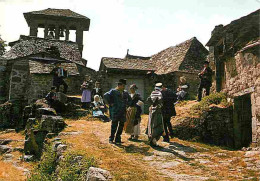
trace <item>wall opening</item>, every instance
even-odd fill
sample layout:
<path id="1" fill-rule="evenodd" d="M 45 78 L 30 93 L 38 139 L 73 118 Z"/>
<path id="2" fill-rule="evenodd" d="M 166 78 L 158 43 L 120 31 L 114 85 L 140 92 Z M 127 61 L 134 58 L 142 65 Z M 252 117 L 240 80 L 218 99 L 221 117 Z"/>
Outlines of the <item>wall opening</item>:
<path id="1" fill-rule="evenodd" d="M 246 94 L 246 95 L 239 96 L 234 99 L 234 128 L 235 144 L 236 148 L 247 147 L 251 144 L 252 140 L 252 110 L 250 94 Z"/>

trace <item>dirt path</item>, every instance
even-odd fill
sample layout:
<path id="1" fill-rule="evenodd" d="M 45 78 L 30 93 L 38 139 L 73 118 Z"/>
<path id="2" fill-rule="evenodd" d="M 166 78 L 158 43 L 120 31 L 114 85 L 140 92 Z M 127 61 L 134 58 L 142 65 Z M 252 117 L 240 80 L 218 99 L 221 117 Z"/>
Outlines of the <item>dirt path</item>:
<path id="1" fill-rule="evenodd" d="M 32 170 L 35 163 L 28 163 L 21 160 L 23 147 L 24 147 L 24 137 L 21 133 L 17 133 L 13 131 L 8 133 L 4 132 L 0 132 L 0 141 L 2 144 L 3 140 L 7 140 L 7 143 L 3 145 L 6 146 L 10 149 L 4 153 L 0 154 L 0 181 L 21 181 L 26 180 L 27 176 L 28 175 L 30 170 Z"/>
<path id="2" fill-rule="evenodd" d="M 252 151 L 248 152 L 240 151 L 231 151 L 217 147 L 192 142 L 184 141 L 177 139 L 171 139 L 170 143 L 159 142 L 160 147 L 153 149 L 147 143 L 147 138 L 144 133 L 148 116 L 143 116 L 142 134 L 138 142 L 128 141 L 128 135 L 123 134 L 122 139 L 124 143 L 119 147 L 109 144 L 108 140 L 110 129 L 110 123 L 104 123 L 97 120 L 89 119 L 88 118 L 76 121 L 67 121 L 69 127 L 61 134 L 61 138 L 67 142 L 72 150 L 79 150 L 89 155 L 93 155 L 98 161 L 98 165 L 102 168 L 109 170 L 114 176 L 115 180 L 188 180 L 257 180 L 259 177 L 260 164 L 259 151 Z"/>

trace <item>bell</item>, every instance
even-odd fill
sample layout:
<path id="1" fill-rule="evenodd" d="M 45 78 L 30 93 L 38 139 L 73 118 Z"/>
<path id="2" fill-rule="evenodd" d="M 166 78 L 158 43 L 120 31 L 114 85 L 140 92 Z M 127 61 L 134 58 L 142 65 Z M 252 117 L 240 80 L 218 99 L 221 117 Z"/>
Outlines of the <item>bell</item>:
<path id="1" fill-rule="evenodd" d="M 61 29 L 60 32 L 59 37 L 64 37 L 64 30 Z"/>
<path id="2" fill-rule="evenodd" d="M 53 38 L 54 37 L 54 33 L 55 32 L 51 31 L 49 32 L 49 36 Z"/>

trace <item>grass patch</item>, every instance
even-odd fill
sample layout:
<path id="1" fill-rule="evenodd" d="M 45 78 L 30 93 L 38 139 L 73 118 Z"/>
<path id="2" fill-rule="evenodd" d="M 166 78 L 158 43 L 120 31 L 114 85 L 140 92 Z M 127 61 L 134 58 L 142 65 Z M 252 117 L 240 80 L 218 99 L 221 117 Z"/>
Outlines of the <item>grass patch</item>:
<path id="1" fill-rule="evenodd" d="M 213 104 L 222 106 L 223 107 L 227 107 L 231 105 L 232 104 L 228 102 L 227 99 L 226 95 L 223 93 L 213 93 L 215 94 L 210 94 L 210 95 L 205 97 L 197 104 L 191 107 L 191 112 L 196 113 L 203 113 L 201 112 L 209 110 L 210 105 L 214 105 Z"/>
<path id="2" fill-rule="evenodd" d="M 86 180 L 87 170 L 88 172 L 89 167 L 97 165 L 96 164 L 95 159 L 92 157 L 85 157 L 84 154 L 80 153 L 79 151 L 75 152 L 70 151 L 65 153 L 63 158 L 58 164 L 57 161 L 57 157 L 56 152 L 53 151 L 51 146 L 49 145 L 45 145 L 45 150 L 38 164 L 35 168 L 31 175 L 28 179 L 28 181 L 55 181 L 59 179 L 63 180 L 64 181 L 72 181 L 70 180 L 77 181 Z"/>

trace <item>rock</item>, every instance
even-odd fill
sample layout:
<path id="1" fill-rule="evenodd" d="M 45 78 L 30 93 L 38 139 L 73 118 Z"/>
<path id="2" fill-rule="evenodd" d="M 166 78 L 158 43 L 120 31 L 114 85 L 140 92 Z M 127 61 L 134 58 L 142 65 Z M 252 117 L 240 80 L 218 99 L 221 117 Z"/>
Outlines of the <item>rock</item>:
<path id="1" fill-rule="evenodd" d="M 67 149 L 67 145 L 63 144 L 59 144 L 57 147 L 57 156 L 61 156 L 66 150 Z"/>
<path id="2" fill-rule="evenodd" d="M 0 145 L 0 154 L 2 154 L 6 153 L 11 152 L 12 148 L 8 146 L 4 145 Z"/>
<path id="3" fill-rule="evenodd" d="M 43 115 L 41 119 L 41 121 L 39 127 L 41 130 L 45 130 L 49 132 L 50 133 L 57 133 L 65 128 L 66 124 L 61 116 L 44 115 Z"/>
<path id="4" fill-rule="evenodd" d="M 245 153 L 245 157 L 251 157 L 256 155 L 260 155 L 260 151 L 248 151 Z"/>
<path id="5" fill-rule="evenodd" d="M 14 140 L 8 139 L 0 139 L 0 145 L 6 145 L 13 141 Z"/>
<path id="6" fill-rule="evenodd" d="M 63 143 L 59 141 L 55 141 L 53 144 L 52 149 L 53 151 L 57 151 L 57 147 L 61 144 Z"/>
<path id="7" fill-rule="evenodd" d="M 102 168 L 90 167 L 87 174 L 87 178 L 86 181 L 104 181 L 111 180 L 112 178 L 112 177 L 109 171 L 101 169 Z"/>
<path id="8" fill-rule="evenodd" d="M 54 143 L 56 141 L 61 141 L 61 138 L 57 137 L 53 139 Z"/>
<path id="9" fill-rule="evenodd" d="M 66 103 L 67 101 L 67 97 L 64 93 L 60 92 L 57 92 L 57 99 L 62 103 Z"/>
<path id="10" fill-rule="evenodd" d="M 11 161 L 12 160 L 14 156 L 11 154 L 5 154 L 3 157 L 4 160 L 7 161 Z"/>
<path id="11" fill-rule="evenodd" d="M 24 152 L 24 148 L 18 147 L 16 147 L 12 150 L 14 151 L 18 151 L 22 153 Z"/>
<path id="12" fill-rule="evenodd" d="M 44 141 L 48 132 L 44 130 L 36 130 L 30 129 L 27 133 L 26 135 L 24 147 L 24 153 L 27 155 L 34 155 L 38 158 L 40 157 L 42 152 L 43 146 Z"/>
<path id="13" fill-rule="evenodd" d="M 28 130 L 34 127 L 32 126 L 35 125 L 36 125 L 36 119 L 34 118 L 28 118 L 25 129 Z"/>
<path id="14" fill-rule="evenodd" d="M 52 133 L 48 133 L 46 137 L 48 138 L 52 138 L 56 136 L 58 134 Z"/>
<path id="15" fill-rule="evenodd" d="M 36 118 L 41 118 L 43 114 L 44 115 L 51 115 L 56 116 L 57 115 L 56 111 L 52 108 L 38 108 L 36 111 Z"/>
<path id="16" fill-rule="evenodd" d="M 34 155 L 24 155 L 24 159 L 23 157 L 24 161 L 29 162 L 34 160 L 35 159 Z"/>
<path id="17" fill-rule="evenodd" d="M 7 129 L 6 128 L 5 133 L 15 133 L 16 132 L 15 129 Z"/>

